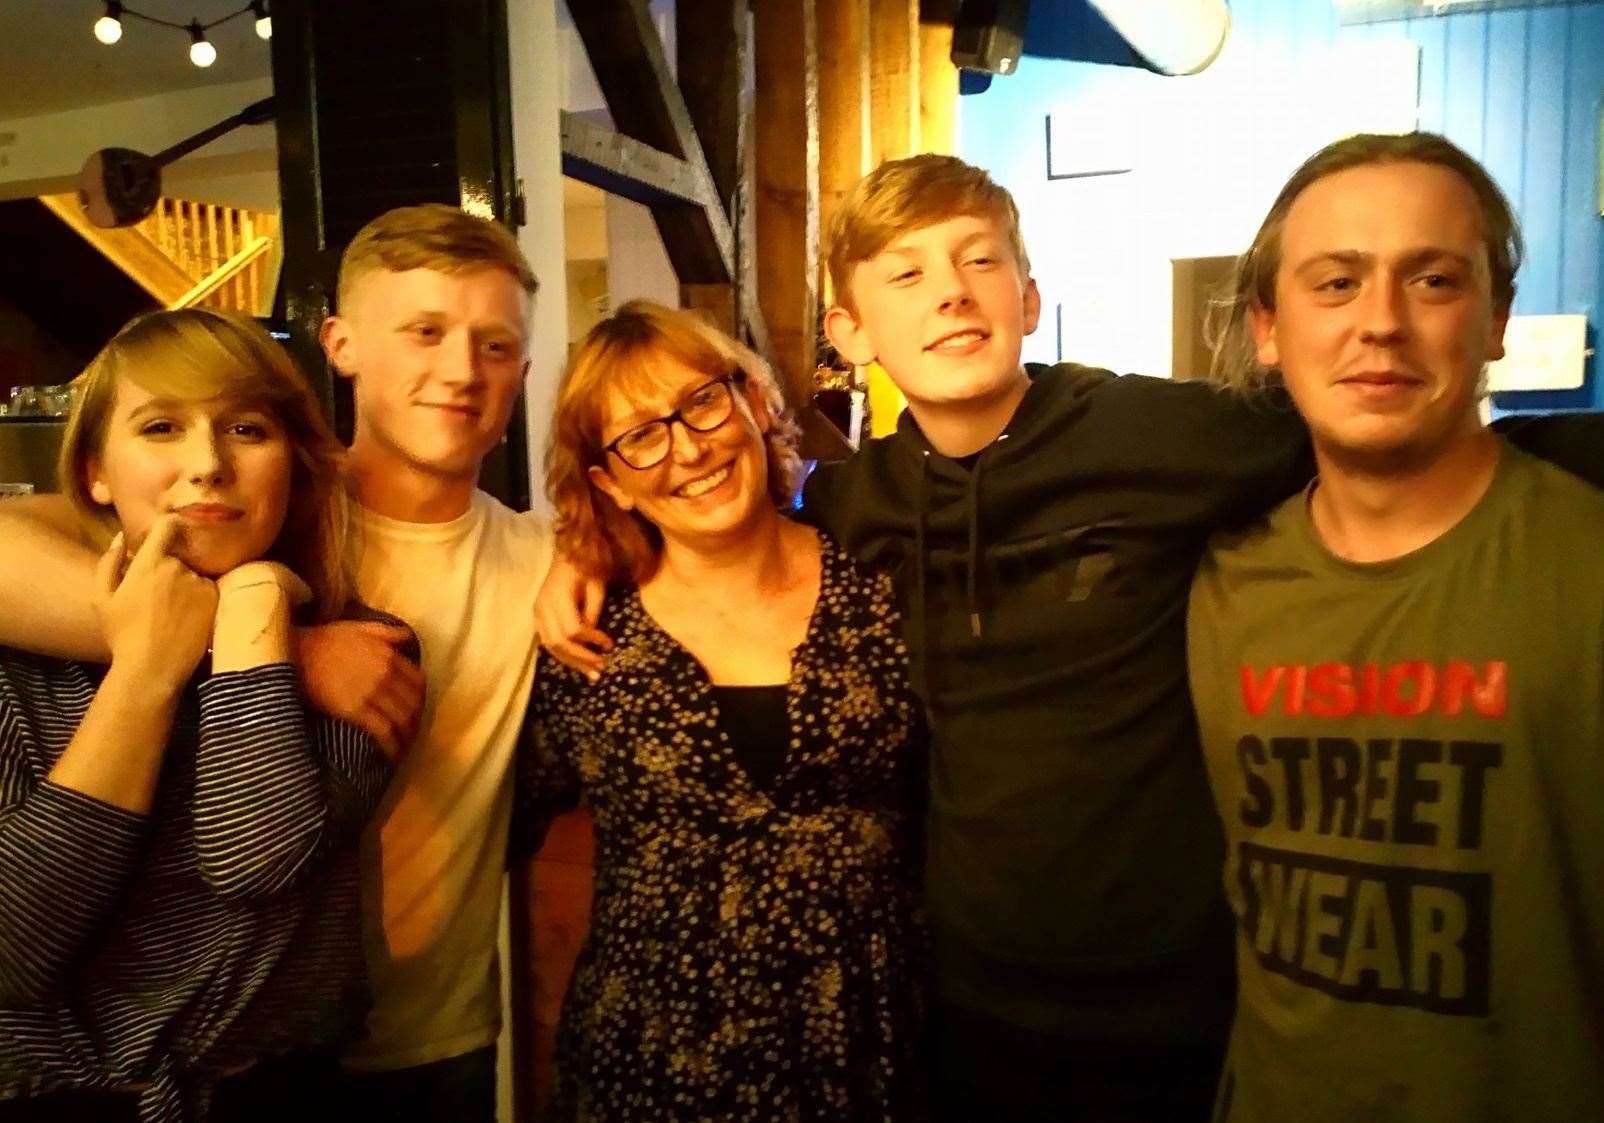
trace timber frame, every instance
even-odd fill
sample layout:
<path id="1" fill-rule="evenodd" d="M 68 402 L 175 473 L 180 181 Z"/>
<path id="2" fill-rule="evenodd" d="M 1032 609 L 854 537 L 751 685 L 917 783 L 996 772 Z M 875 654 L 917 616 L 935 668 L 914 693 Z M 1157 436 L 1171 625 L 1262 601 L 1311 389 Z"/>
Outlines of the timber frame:
<path id="1" fill-rule="evenodd" d="M 677 83 L 646 0 L 587 0 L 567 5 L 617 131 L 565 112 L 561 129 L 563 174 L 649 206 L 680 286 L 682 305 L 700 309 L 773 362 L 789 401 L 803 421 L 803 455 L 834 459 L 849 450 L 841 434 L 811 408 L 819 301 L 819 69 L 814 0 L 676 0 Z M 916 0 L 900 0 L 904 8 L 916 10 Z"/>
<path id="2" fill-rule="evenodd" d="M 834 459 L 850 451 L 840 433 L 812 408 L 818 328 L 826 287 L 820 245 L 845 190 L 882 159 L 952 149 L 958 73 L 951 63 L 952 0 L 681 0 L 675 0 L 676 68 L 671 69 L 647 0 L 580 0 L 567 5 L 617 131 L 565 112 L 561 129 L 563 174 L 648 206 L 681 289 L 681 304 L 703 310 L 770 360 L 803 424 L 803 455 Z"/>

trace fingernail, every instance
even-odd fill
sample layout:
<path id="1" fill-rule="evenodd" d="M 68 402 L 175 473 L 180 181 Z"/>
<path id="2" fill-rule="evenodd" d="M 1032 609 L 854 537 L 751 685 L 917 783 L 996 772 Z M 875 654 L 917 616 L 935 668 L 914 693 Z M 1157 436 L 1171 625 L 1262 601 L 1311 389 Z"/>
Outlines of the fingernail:
<path id="1" fill-rule="evenodd" d="M 600 671 L 589 671 L 585 673 L 588 681 L 593 684 L 599 681 L 600 675 Z"/>

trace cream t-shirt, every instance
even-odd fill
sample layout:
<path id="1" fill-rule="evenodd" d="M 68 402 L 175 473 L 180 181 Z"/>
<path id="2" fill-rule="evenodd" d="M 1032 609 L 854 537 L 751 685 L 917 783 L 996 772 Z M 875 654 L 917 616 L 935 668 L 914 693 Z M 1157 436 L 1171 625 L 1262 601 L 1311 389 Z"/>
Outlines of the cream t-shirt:
<path id="1" fill-rule="evenodd" d="M 357 508 L 356 582 L 363 602 L 407 621 L 420 639 L 427 692 L 419 736 L 403 755 L 384 801 L 362 842 L 364 936 L 374 1001 L 368 1021 L 369 1037 L 347 1053 L 346 1066 L 359 1071 L 386 1071 L 450 1058 L 492 1043 L 500 1030 L 500 996 L 496 948 L 511 794 L 511 764 L 537 661 L 534 603 L 554 550 L 549 522 L 513 511 L 477 490 L 465 515 L 444 524 L 406 523 Z"/>

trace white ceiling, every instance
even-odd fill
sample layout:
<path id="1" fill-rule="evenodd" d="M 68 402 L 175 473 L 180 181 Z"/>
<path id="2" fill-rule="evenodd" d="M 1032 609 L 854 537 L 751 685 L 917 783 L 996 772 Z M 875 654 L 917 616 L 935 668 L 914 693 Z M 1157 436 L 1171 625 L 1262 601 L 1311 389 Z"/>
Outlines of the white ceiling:
<path id="1" fill-rule="evenodd" d="M 270 73 L 270 45 L 255 36 L 253 17 L 245 14 L 207 33 L 218 52 L 217 62 L 204 70 L 189 63 L 187 34 L 124 14 L 122 40 L 113 46 L 102 45 L 92 34 L 92 26 L 106 11 L 100 0 L 0 0 L 0 120 L 106 103 L 175 90 L 267 77 Z M 127 0 L 134 9 L 175 23 L 210 22 L 245 6 L 245 0 Z"/>

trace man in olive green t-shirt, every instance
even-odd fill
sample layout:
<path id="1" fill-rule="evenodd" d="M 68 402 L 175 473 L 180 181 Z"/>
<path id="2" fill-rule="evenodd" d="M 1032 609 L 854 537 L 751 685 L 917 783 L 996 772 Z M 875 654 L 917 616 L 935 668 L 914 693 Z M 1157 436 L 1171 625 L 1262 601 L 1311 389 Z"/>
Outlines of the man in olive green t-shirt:
<path id="1" fill-rule="evenodd" d="M 1440 137 L 1355 137 L 1324 149 L 1292 176 L 1240 270 L 1238 323 L 1260 368 L 1279 371 L 1311 430 L 1320 475 L 1309 489 L 1248 530 L 1216 538 L 1194 584 L 1189 615 L 1190 676 L 1212 785 L 1229 840 L 1225 887 L 1238 921 L 1239 1003 L 1216 1118 L 1237 1123 L 1604 1119 L 1604 494 L 1512 448 L 1480 425 L 1477 408 L 1485 362 L 1501 357 L 1519 244 L 1508 207 L 1482 168 Z"/>

